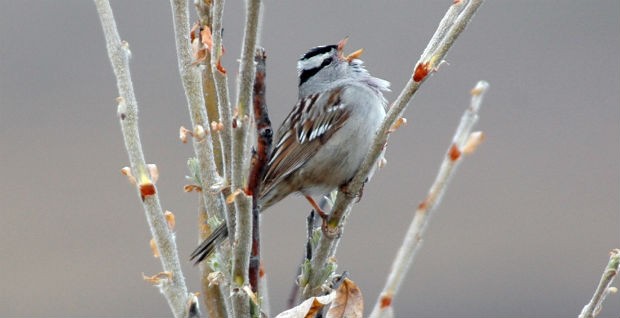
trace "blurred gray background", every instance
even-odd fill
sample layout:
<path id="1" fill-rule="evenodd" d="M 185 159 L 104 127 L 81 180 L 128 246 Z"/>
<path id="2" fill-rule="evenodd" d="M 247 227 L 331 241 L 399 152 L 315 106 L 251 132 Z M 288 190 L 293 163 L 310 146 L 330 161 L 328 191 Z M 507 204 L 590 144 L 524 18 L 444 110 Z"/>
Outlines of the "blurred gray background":
<path id="1" fill-rule="evenodd" d="M 386 165 L 366 187 L 363 200 L 355 206 L 338 255 L 339 270 L 347 270 L 363 291 L 368 312 L 372 307 L 414 211 L 430 185 L 460 117 L 469 102 L 469 91 L 480 78 L 492 83 L 477 126 L 488 137 L 476 153 L 465 159 L 428 229 L 423 246 L 394 304 L 398 317 L 575 317 L 591 296 L 612 248 L 620 246 L 620 36 L 620 1 L 488 1 L 447 56 L 447 63 L 424 85 L 406 112 L 409 124 L 390 137 Z M 128 164 L 116 115 L 116 88 L 94 4 L 90 1 L 0 1 L 0 201 L 2 205 L 0 228 L 1 316 L 93 316 L 162 317 L 171 315 L 163 297 L 140 276 L 160 272 L 160 266 L 149 250 L 149 232 L 135 192 L 118 170 Z M 364 60 L 371 73 L 392 82 L 391 101 L 403 87 L 415 63 L 451 1 L 266 1 L 261 44 L 268 50 L 268 101 L 274 125 L 279 125 L 296 100 L 296 59 L 310 47 L 334 43 L 349 34 L 349 51 L 365 47 Z M 183 193 L 187 158 L 193 155 L 191 146 L 179 143 L 178 128 L 190 125 L 177 68 L 169 4 L 165 1 L 112 1 L 122 39 L 129 41 L 132 53 L 131 70 L 140 109 L 140 125 L 147 161 L 158 164 L 161 176 L 158 185 L 163 207 L 177 214 L 177 243 L 184 261 L 197 242 L 196 195 Z M 263 215 L 263 256 L 268 275 L 273 313 L 283 311 L 303 249 L 307 202 L 292 196 Z M 243 4 L 230 0 L 225 11 L 225 63 L 234 82 L 240 45 Z M 600 317 L 619 317 L 620 303 L 616 294 L 607 301 Z M 197 269 L 188 262 L 183 263 L 190 290 L 199 291 Z"/>

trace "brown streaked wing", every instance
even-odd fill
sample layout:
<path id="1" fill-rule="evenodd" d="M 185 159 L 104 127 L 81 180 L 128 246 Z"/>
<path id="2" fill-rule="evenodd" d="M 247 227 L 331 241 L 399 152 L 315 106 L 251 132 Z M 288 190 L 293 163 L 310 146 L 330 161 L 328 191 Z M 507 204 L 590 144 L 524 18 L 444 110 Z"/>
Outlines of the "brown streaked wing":
<path id="1" fill-rule="evenodd" d="M 339 97 L 342 87 L 332 91 L 322 108 L 308 107 L 322 98 L 321 93 L 308 96 L 300 100 L 287 117 L 277 135 L 277 139 L 269 161 L 262 187 L 262 194 L 266 193 L 285 178 L 303 165 L 318 151 L 319 147 L 330 139 L 332 135 L 343 126 L 350 114 L 350 105 L 343 104 Z M 295 122 L 295 125 L 290 125 Z"/>

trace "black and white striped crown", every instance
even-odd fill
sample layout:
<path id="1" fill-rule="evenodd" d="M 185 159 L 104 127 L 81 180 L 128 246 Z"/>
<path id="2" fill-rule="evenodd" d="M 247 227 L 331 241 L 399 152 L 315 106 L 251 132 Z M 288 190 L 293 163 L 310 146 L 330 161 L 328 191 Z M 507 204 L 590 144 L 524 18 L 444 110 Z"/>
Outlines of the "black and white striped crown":
<path id="1" fill-rule="evenodd" d="M 300 86 L 322 69 L 334 61 L 337 55 L 337 45 L 328 45 L 324 46 L 319 46 L 311 49 L 300 58 L 297 65 L 299 80 L 299 86 Z"/>

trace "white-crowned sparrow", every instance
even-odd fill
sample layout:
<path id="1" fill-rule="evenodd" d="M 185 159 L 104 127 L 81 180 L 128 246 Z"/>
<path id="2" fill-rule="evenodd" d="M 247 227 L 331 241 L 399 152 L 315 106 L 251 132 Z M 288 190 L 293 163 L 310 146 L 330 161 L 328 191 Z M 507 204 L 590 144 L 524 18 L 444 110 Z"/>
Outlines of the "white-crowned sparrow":
<path id="1" fill-rule="evenodd" d="M 389 82 L 371 76 L 363 66 L 363 62 L 357 58 L 361 55 L 362 49 L 345 56 L 343 52 L 347 37 L 335 45 L 320 46 L 311 49 L 298 60 L 299 91 L 298 102 L 278 130 L 260 192 L 259 204 L 264 209 L 273 205 L 292 193 L 298 192 L 304 195 L 322 217 L 326 217 L 313 200 L 311 196 L 326 194 L 350 181 L 360 166 L 370 146 L 374 136 L 385 116 L 386 101 L 381 92 L 389 90 Z M 202 242 L 190 256 L 197 264 L 208 256 L 215 246 L 227 236 L 227 229 L 224 223 L 216 228 L 209 238 Z"/>

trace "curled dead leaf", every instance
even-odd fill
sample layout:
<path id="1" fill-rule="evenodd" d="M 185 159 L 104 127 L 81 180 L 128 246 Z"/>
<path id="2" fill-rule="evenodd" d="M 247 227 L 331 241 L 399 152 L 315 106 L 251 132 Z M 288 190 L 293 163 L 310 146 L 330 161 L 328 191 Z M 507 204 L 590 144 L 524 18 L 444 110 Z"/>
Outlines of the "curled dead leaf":
<path id="1" fill-rule="evenodd" d="M 235 199 L 242 191 L 241 189 L 238 189 L 232 193 L 228 196 L 226 198 L 226 203 L 229 204 L 233 203 Z"/>
<path id="2" fill-rule="evenodd" d="M 189 185 L 185 185 L 183 188 L 184 192 L 201 192 L 202 190 L 201 186 L 190 184 Z"/>
<path id="3" fill-rule="evenodd" d="M 160 255 L 155 241 L 152 237 L 149 243 L 150 243 L 150 247 L 152 251 L 153 255 L 155 258 L 159 258 Z"/>
<path id="4" fill-rule="evenodd" d="M 144 280 L 149 282 L 154 285 L 158 285 L 163 282 L 161 281 L 164 280 L 172 280 L 172 274 L 173 273 L 165 271 L 167 272 L 161 272 L 152 276 L 146 276 L 143 272 L 142 275 Z"/>
<path id="5" fill-rule="evenodd" d="M 181 126 L 179 130 L 179 138 L 181 141 L 181 142 L 185 144 L 188 141 L 189 137 L 193 135 L 191 131 L 182 126 Z"/>
<path id="6" fill-rule="evenodd" d="M 128 180 L 131 184 L 135 185 L 137 184 L 137 180 L 136 179 L 133 175 L 130 168 L 128 167 L 123 167 L 121 170 L 121 174 L 125 175 L 128 179 Z"/>
<path id="7" fill-rule="evenodd" d="M 313 317 L 327 304 L 331 303 L 336 294 L 335 291 L 327 295 L 309 298 L 300 304 L 277 315 L 276 318 L 300 318 Z"/>
<path id="8" fill-rule="evenodd" d="M 216 67 L 219 72 L 223 75 L 226 75 L 227 71 L 222 65 L 221 63 L 221 59 L 220 57 L 217 61 L 217 63 Z"/>
<path id="9" fill-rule="evenodd" d="M 203 30 L 200 32 L 201 40 L 202 44 L 206 47 L 207 50 L 210 50 L 213 46 L 212 34 L 210 28 L 207 26 L 203 26 Z"/>
<path id="10" fill-rule="evenodd" d="M 347 278 L 346 277 L 336 291 L 335 296 L 326 315 L 326 318 L 355 318 L 363 316 L 363 297 L 360 289 L 354 282 Z"/>
<path id="11" fill-rule="evenodd" d="M 199 30 L 200 26 L 201 25 L 197 22 L 195 22 L 192 27 L 190 31 L 190 41 L 192 41 L 193 42 L 196 38 L 197 32 L 195 31 Z"/>
<path id="12" fill-rule="evenodd" d="M 174 230 L 176 222 L 175 219 L 175 215 L 170 211 L 166 210 L 164 214 L 166 220 L 169 228 L 171 231 Z"/>
<path id="13" fill-rule="evenodd" d="M 399 117 L 395 122 L 390 128 L 389 131 L 391 133 L 395 131 L 401 127 L 407 124 L 407 119 L 403 117 Z"/>

